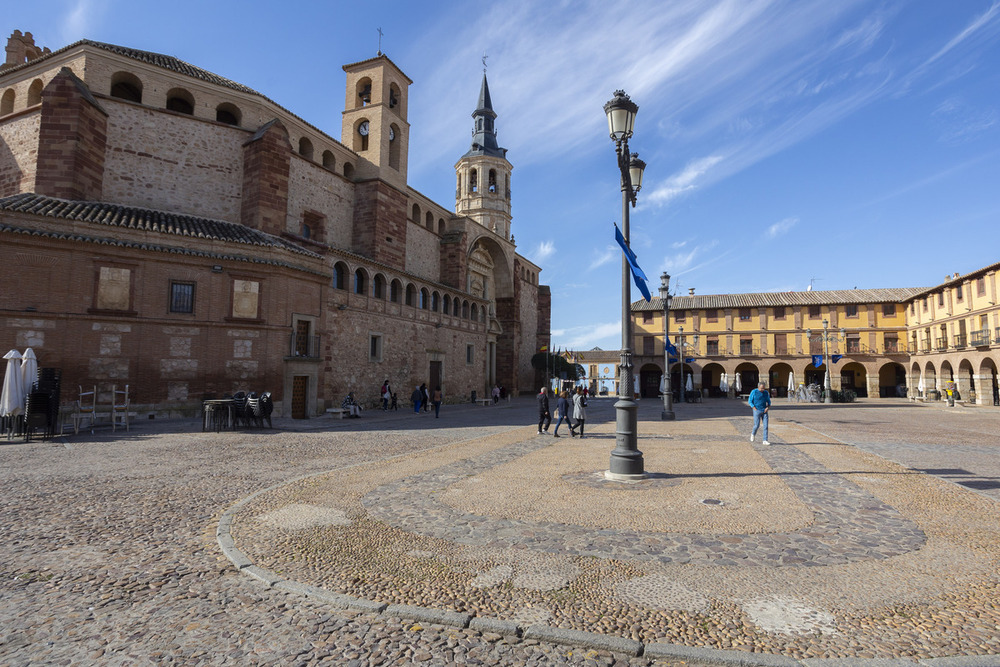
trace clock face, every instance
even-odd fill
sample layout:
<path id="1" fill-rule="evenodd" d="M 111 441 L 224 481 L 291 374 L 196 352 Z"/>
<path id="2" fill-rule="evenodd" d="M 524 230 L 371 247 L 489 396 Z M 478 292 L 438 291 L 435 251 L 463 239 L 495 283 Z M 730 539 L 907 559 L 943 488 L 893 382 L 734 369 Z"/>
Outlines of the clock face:
<path id="1" fill-rule="evenodd" d="M 394 129 L 390 127 L 389 132 L 389 138 L 392 142 L 395 138 L 395 133 Z"/>
<path id="2" fill-rule="evenodd" d="M 369 121 L 364 121 L 358 126 L 358 131 L 361 136 L 368 136 L 369 132 Z"/>

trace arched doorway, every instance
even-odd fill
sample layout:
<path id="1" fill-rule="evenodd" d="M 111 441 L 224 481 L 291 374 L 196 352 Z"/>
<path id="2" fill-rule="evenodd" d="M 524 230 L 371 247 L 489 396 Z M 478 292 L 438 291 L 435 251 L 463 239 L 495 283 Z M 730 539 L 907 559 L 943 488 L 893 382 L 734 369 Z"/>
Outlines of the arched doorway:
<path id="1" fill-rule="evenodd" d="M 974 379 L 974 373 L 972 365 L 968 360 L 964 359 L 960 363 L 956 380 L 959 397 L 964 400 L 971 401 L 975 400 L 976 386 Z"/>
<path id="2" fill-rule="evenodd" d="M 895 397 L 906 398 L 906 372 L 903 366 L 895 362 L 891 362 L 883 365 L 879 370 L 879 387 L 880 397 L 884 398 Z"/>
<path id="3" fill-rule="evenodd" d="M 911 398 L 922 397 L 923 395 L 923 372 L 918 362 L 913 362 L 908 380 L 908 393 Z"/>
<path id="4" fill-rule="evenodd" d="M 827 370 L 827 365 L 825 363 L 818 367 L 811 365 L 807 366 L 804 372 L 804 381 L 806 385 L 817 385 L 825 389 L 824 376 Z"/>
<path id="5" fill-rule="evenodd" d="M 705 366 L 702 371 L 702 381 L 701 385 L 703 390 L 707 389 L 709 397 L 715 398 L 724 396 L 720 390 L 721 381 L 724 369 L 719 363 L 710 363 Z"/>
<path id="6" fill-rule="evenodd" d="M 737 366 L 735 373 L 740 377 L 741 393 L 748 394 L 757 387 L 760 378 L 759 369 L 753 363 L 745 362 Z"/>
<path id="7" fill-rule="evenodd" d="M 787 397 L 788 393 L 789 377 L 793 375 L 793 369 L 788 363 L 777 363 L 770 368 L 769 373 L 768 385 L 774 395 L 781 397 Z M 794 376 L 792 378 L 794 383 Z"/>
<path id="8" fill-rule="evenodd" d="M 998 380 L 997 367 L 995 363 L 991 358 L 987 357 L 981 363 L 979 373 L 979 380 L 977 383 L 977 403 L 983 405 L 1000 405 L 1000 387 L 998 387 Z"/>
<path id="9" fill-rule="evenodd" d="M 864 398 L 868 398 L 867 385 L 867 372 L 865 368 L 862 364 L 856 362 L 852 362 L 844 365 L 840 372 L 841 382 L 841 391 L 853 391 L 857 397 Z"/>
<path id="10" fill-rule="evenodd" d="M 923 378 L 923 382 L 924 396 L 933 400 L 939 399 L 939 391 L 937 373 L 935 367 L 932 362 L 927 362 L 924 369 Z"/>
<path id="11" fill-rule="evenodd" d="M 662 371 L 659 366 L 652 364 L 644 364 L 640 369 L 639 373 L 640 385 L 640 398 L 657 398 L 660 394 L 660 383 L 662 376 Z"/>

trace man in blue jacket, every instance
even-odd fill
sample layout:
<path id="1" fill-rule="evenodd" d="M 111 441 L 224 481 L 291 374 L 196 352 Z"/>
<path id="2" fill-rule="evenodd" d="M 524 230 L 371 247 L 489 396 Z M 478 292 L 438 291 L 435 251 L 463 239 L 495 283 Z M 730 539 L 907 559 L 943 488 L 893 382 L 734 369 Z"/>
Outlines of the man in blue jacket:
<path id="1" fill-rule="evenodd" d="M 753 427 L 749 442 L 754 442 L 758 428 L 762 422 L 763 428 L 763 439 L 762 444 L 766 446 L 770 445 L 768 438 L 768 414 L 771 403 L 769 392 L 765 388 L 765 384 L 763 381 L 758 383 L 758 387 L 751 392 L 748 399 L 748 404 L 753 410 Z"/>

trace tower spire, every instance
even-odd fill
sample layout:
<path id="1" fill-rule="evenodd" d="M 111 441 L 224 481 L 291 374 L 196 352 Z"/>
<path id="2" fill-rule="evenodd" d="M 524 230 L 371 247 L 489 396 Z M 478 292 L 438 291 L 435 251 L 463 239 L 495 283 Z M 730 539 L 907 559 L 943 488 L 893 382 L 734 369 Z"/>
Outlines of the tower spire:
<path id="1" fill-rule="evenodd" d="M 466 156 L 477 155 L 487 155 L 505 157 L 506 149 L 500 148 L 497 142 L 496 133 L 494 122 L 497 116 L 493 108 L 486 75 L 484 71 L 479 98 L 476 109 L 472 114 L 474 123 L 472 147 Z"/>

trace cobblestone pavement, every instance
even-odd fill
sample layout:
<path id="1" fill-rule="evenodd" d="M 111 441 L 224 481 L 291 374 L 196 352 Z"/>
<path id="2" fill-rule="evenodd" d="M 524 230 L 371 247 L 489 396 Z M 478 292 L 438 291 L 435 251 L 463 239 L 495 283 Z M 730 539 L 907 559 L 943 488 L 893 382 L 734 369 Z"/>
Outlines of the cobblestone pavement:
<path id="1" fill-rule="evenodd" d="M 678 406 L 679 422 L 661 423 L 656 402 L 640 401 L 640 440 L 651 479 L 632 485 L 610 484 L 599 477 L 614 442 L 612 401 L 593 400 L 586 440 L 534 435 L 532 400 L 501 407 L 446 406 L 439 421 L 428 415 L 368 413 L 360 420 L 276 421 L 275 431 L 203 434 L 193 422 L 139 424 L 128 434 L 101 432 L 42 443 L 0 443 L 0 664 L 507 664 L 732 665 L 725 655 L 657 658 L 657 647 L 686 646 L 759 652 L 757 658 L 922 658 L 1000 654 L 997 565 L 997 503 L 990 497 L 915 471 L 901 451 L 932 468 L 941 442 L 957 447 L 947 466 L 985 479 L 997 411 L 964 414 L 905 404 L 776 408 L 770 448 L 747 442 L 745 410 L 727 400 Z M 236 546 L 277 577 L 371 600 L 465 613 L 530 627 L 582 630 L 644 643 L 645 656 L 418 621 L 409 616 L 348 610 L 270 587 L 242 574 L 221 554 L 215 531 L 227 507 L 269 488 L 243 505 L 231 523 Z"/>

